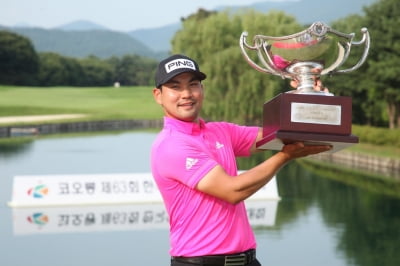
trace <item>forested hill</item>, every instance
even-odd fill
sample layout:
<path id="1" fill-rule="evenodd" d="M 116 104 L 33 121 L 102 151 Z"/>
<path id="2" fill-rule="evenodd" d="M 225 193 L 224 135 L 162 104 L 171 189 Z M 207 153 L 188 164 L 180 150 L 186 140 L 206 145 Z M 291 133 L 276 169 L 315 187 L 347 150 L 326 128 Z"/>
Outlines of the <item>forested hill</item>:
<path id="1" fill-rule="evenodd" d="M 120 57 L 127 54 L 136 54 L 152 58 L 157 58 L 157 53 L 153 51 L 145 45 L 139 41 L 125 33 L 106 30 L 69 31 L 52 29 L 48 30 L 39 28 L 10 28 L 0 27 L 3 29 L 17 33 L 30 39 L 34 46 L 36 51 L 41 52 L 54 52 L 66 56 L 83 58 L 92 55 L 102 58 L 108 58 L 114 56 Z"/>
<path id="2" fill-rule="evenodd" d="M 247 6 L 218 6 L 215 11 L 222 11 L 228 9 L 232 11 L 249 8 L 261 12 L 267 12 L 273 10 L 280 10 L 295 17 L 303 25 L 311 24 L 316 21 L 322 21 L 329 24 L 336 20 L 343 18 L 352 14 L 362 14 L 363 8 L 379 0 L 303 0 L 281 1 L 272 1 L 254 0 L 255 3 Z M 144 29 L 129 31 L 129 35 L 139 40 L 155 51 L 168 51 L 170 48 L 170 41 L 172 37 L 180 28 L 180 23 L 178 23 L 168 25 L 158 28 L 148 29 Z M 268 34 L 265 32 L 260 32 L 260 34 Z M 195 9 L 192 13 L 196 13 Z M 359 29 L 354 29 L 355 31 Z"/>
<path id="3" fill-rule="evenodd" d="M 128 54 L 134 54 L 152 58 L 157 60 L 163 58 L 170 49 L 170 42 L 176 32 L 180 29 L 181 25 L 179 21 L 173 24 L 167 25 L 157 28 L 134 30 L 127 32 L 118 32 L 109 30 L 105 27 L 88 21 L 76 21 L 58 28 L 46 30 L 47 29 L 24 27 L 26 28 L 5 28 L 8 30 L 29 38 L 38 52 L 54 52 L 65 56 L 78 57 L 82 58 L 92 55 L 102 58 L 108 58 L 112 56 L 122 56 Z M 290 15 L 294 16 L 303 25 L 310 24 L 315 21 L 322 21 L 330 24 L 331 22 L 352 14 L 362 14 L 362 8 L 379 0 L 306 0 L 279 1 L 261 1 L 248 6 L 230 6 L 228 10 L 238 10 L 244 8 L 250 8 L 262 12 L 267 12 L 271 10 L 281 10 Z M 221 6 L 216 8 L 217 11 L 226 10 L 227 6 Z M 198 10 L 193 10 L 194 14 Z M 260 32 L 260 34 L 268 34 L 266 33 Z"/>

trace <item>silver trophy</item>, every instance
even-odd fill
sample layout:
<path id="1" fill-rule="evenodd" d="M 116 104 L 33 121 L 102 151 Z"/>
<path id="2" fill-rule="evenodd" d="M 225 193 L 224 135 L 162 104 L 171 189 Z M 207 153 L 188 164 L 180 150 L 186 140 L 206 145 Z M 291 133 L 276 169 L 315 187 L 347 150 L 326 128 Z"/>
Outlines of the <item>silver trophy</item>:
<path id="1" fill-rule="evenodd" d="M 278 37 L 255 35 L 252 44 L 248 44 L 246 40 L 248 33 L 244 31 L 240 38 L 240 48 L 247 62 L 255 69 L 261 72 L 275 75 L 297 81 L 298 85 L 297 89 L 279 95 L 264 104 L 263 130 L 264 138 L 256 145 L 261 149 L 281 149 L 283 144 L 298 141 L 303 141 L 307 144 L 329 144 L 333 146 L 331 153 L 358 142 L 358 138 L 351 134 L 351 119 L 352 111 L 350 97 L 334 96 L 331 92 L 323 91 L 318 91 L 314 89 L 315 80 L 324 75 L 331 75 L 335 73 L 346 73 L 358 69 L 366 60 L 370 45 L 370 38 L 367 28 L 361 28 L 363 36 L 359 42 L 353 41 L 355 33 L 345 34 L 332 29 L 322 22 L 315 22 L 305 30 L 291 35 Z M 358 62 L 350 68 L 340 69 L 348 58 L 351 51 L 352 46 L 364 46 L 364 50 Z M 257 63 L 248 55 L 247 51 L 254 52 L 253 58 L 258 58 Z"/>

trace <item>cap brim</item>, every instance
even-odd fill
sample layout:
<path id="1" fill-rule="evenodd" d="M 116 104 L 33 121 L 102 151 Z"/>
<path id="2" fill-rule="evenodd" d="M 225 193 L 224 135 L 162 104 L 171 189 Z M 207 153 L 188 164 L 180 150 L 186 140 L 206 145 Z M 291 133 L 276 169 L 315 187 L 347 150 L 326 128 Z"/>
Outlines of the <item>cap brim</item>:
<path id="1" fill-rule="evenodd" d="M 161 81 L 157 85 L 157 87 L 161 86 L 166 83 L 167 83 L 172 79 L 178 75 L 184 73 L 192 73 L 201 81 L 205 79 L 206 79 L 207 75 L 202 72 L 193 70 L 194 71 L 191 71 L 186 69 L 183 71 L 178 71 L 169 76 L 166 77 Z"/>

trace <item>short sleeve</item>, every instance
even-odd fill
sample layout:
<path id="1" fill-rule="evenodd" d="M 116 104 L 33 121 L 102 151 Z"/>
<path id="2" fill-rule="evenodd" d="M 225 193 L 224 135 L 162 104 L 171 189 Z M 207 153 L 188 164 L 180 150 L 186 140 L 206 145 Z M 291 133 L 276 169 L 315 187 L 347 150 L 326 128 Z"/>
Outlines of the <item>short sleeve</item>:
<path id="1" fill-rule="evenodd" d="M 220 128 L 219 130 L 224 132 L 224 135 L 229 136 L 233 151 L 236 157 L 247 156 L 251 155 L 251 148 L 256 140 L 260 128 L 253 126 L 243 126 L 232 123 L 224 122 L 220 122 L 213 125 Z"/>
<path id="2" fill-rule="evenodd" d="M 152 149 L 152 164 L 153 172 L 155 172 L 160 182 L 168 182 L 168 179 L 176 180 L 192 188 L 196 186 L 200 179 L 205 175 L 213 168 L 217 165 L 217 163 L 203 146 L 198 140 L 179 139 L 176 135 L 174 138 L 160 143 Z"/>

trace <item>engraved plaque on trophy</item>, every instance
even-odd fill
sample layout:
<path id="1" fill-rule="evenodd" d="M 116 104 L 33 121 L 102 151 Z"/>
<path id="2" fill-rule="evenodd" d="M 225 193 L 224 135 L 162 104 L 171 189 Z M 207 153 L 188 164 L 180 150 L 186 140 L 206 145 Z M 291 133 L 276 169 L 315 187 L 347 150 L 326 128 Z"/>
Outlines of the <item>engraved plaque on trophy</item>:
<path id="1" fill-rule="evenodd" d="M 257 149 L 263 149 L 280 150 L 284 144 L 301 141 L 308 145 L 332 145 L 333 149 L 327 152 L 335 152 L 354 144 L 358 143 L 358 137 L 351 134 L 352 110 L 352 97 L 335 96 L 330 92 L 315 90 L 314 85 L 316 79 L 323 75 L 330 75 L 336 73 L 346 73 L 358 69 L 365 61 L 368 54 L 370 42 L 369 34 L 366 28 L 361 29 L 363 36 L 361 41 L 357 42 L 353 41 L 354 33 L 345 34 L 332 29 L 322 22 L 315 22 L 306 30 L 287 36 L 275 37 L 260 35 L 254 35 L 253 44 L 248 44 L 246 40 L 248 33 L 243 31 L 240 40 L 240 47 L 247 62 L 255 69 L 261 72 L 275 75 L 297 81 L 298 87 L 294 90 L 278 95 L 263 104 L 263 139 L 257 143 Z M 350 49 L 353 45 L 358 46 L 364 45 L 362 56 L 356 64 L 350 68 L 344 69 L 339 69 L 347 59 L 350 53 Z M 246 50 L 253 51 L 257 56 L 257 63 L 249 55 Z"/>

